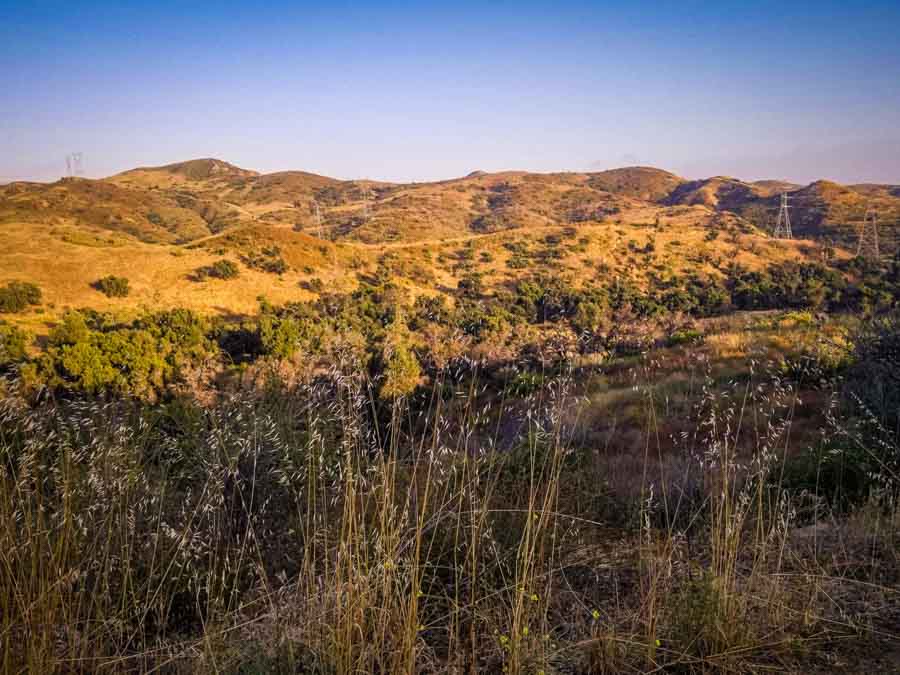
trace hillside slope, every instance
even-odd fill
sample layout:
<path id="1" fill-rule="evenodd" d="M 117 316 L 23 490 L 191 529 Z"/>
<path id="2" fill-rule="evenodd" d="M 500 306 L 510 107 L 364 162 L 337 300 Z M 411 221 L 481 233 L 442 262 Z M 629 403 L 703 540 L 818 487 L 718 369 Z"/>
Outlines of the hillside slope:
<path id="1" fill-rule="evenodd" d="M 372 274 L 386 266 L 412 294 L 451 293 L 465 276 L 477 275 L 486 293 L 495 293 L 536 272 L 569 278 L 578 284 L 619 277 L 639 285 L 687 273 L 719 276 L 733 262 L 754 270 L 783 260 L 823 260 L 823 246 L 835 242 L 847 246 L 838 257 L 852 255 L 855 235 L 845 223 L 860 216 L 867 204 L 875 204 L 885 214 L 900 214 L 900 187 L 888 185 L 843 186 L 823 181 L 800 188 L 776 180 L 749 183 L 725 176 L 691 182 L 667 172 L 641 166 L 590 173 L 475 172 L 462 178 L 428 183 L 398 184 L 367 180 L 340 180 L 301 171 L 259 174 L 213 158 L 127 171 L 103 180 L 66 179 L 49 184 L 15 183 L 0 188 L 0 222 L 7 245 L 0 253 L 0 283 L 13 279 L 36 281 L 45 291 L 45 306 L 17 319 L 31 324 L 39 334 L 66 308 L 82 306 L 130 312 L 141 306 L 185 306 L 216 314 L 251 313 L 260 294 L 281 302 L 328 290 L 352 287 L 358 275 Z M 790 190 L 795 235 L 802 240 L 787 243 L 767 236 L 782 190 Z M 127 299 L 107 299 L 90 285 L 107 273 L 131 278 L 134 293 Z M 235 263 L 241 274 L 232 282 L 208 278 L 200 271 L 223 257 Z M 884 215 L 882 240 L 888 250 L 895 225 Z"/>
<path id="2" fill-rule="evenodd" d="M 127 189 L 108 181 L 67 178 L 51 184 L 27 183 L 13 183 L 0 189 L 0 222 L 30 222 L 38 226 L 67 226 L 95 234 L 102 231 L 126 235 L 145 242 L 166 243 L 186 241 L 215 232 L 215 221 L 221 214 L 217 205 L 206 203 L 188 194 L 182 198 L 150 190 Z"/>
<path id="3" fill-rule="evenodd" d="M 599 172 L 591 175 L 590 181 L 593 186 L 613 193 L 651 202 L 663 202 L 681 185 L 687 182 L 685 179 L 666 171 L 650 167 L 628 167 Z"/>

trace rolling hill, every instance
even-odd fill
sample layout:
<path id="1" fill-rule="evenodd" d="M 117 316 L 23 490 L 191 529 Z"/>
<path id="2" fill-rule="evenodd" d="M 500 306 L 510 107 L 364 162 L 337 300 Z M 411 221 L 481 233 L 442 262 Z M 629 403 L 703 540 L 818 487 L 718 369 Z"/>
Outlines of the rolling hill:
<path id="1" fill-rule="evenodd" d="M 7 245 L 0 253 L 0 283 L 13 279 L 33 280 L 45 290 L 46 306 L 20 318 L 41 333 L 66 308 L 84 306 L 126 312 L 140 306 L 185 306 L 211 313 L 248 313 L 262 294 L 277 302 L 308 297 L 319 281 L 332 290 L 353 285 L 355 277 L 387 264 L 413 294 L 448 291 L 474 267 L 489 289 L 501 289 L 524 275 L 545 270 L 586 282 L 600 274 L 627 278 L 637 282 L 692 270 L 715 275 L 734 261 L 752 269 L 785 259 L 821 260 L 824 244 L 845 245 L 841 257 L 853 254 L 853 224 L 870 204 L 879 208 L 884 241 L 891 243 L 900 211 L 900 187 L 892 185 L 840 185 L 822 180 L 802 187 L 779 181 L 746 182 L 726 176 L 690 181 L 660 169 L 637 167 L 583 173 L 473 172 L 465 177 L 429 183 L 402 184 L 367 180 L 340 180 L 297 170 L 262 174 L 216 159 L 201 159 L 155 167 L 141 167 L 99 180 L 71 178 L 48 184 L 19 182 L 0 187 L 0 222 Z M 776 211 L 781 190 L 790 192 L 796 242 L 772 240 L 766 233 Z M 107 273 L 131 278 L 133 293 L 127 300 L 107 298 L 92 288 L 91 283 Z M 205 278 L 196 271 L 224 257 L 241 268 L 239 279 L 227 282 Z"/>
<path id="2" fill-rule="evenodd" d="M 205 204 L 191 195 L 180 199 L 176 195 L 152 190 L 138 190 L 121 187 L 114 182 L 76 178 L 66 178 L 50 185 L 35 183 L 14 183 L 0 189 L 0 222 L 28 222 L 40 226 L 51 226 L 74 229 L 94 234 L 102 232 L 125 235 L 144 242 L 165 243 L 184 241 L 211 234 L 218 210 L 211 202 Z"/>
<path id="3" fill-rule="evenodd" d="M 676 188 L 688 181 L 669 172 L 649 167 L 627 167 L 599 172 L 591 175 L 590 181 L 592 185 L 616 194 L 625 195 L 641 200 L 660 203 L 665 201 Z"/>

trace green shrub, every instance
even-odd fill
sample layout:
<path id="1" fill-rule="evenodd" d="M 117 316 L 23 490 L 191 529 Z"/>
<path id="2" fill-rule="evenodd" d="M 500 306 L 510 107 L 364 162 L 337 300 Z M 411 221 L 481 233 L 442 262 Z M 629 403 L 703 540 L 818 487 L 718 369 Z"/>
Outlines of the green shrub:
<path id="1" fill-rule="evenodd" d="M 123 298 L 128 296 L 130 292 L 129 280 L 127 278 L 110 275 L 98 280 L 92 284 L 94 288 L 109 297 Z"/>
<path id="2" fill-rule="evenodd" d="M 207 268 L 207 274 L 212 277 L 225 280 L 238 277 L 240 272 L 236 263 L 227 259 L 220 259 Z"/>
<path id="3" fill-rule="evenodd" d="M 268 272 L 276 274 L 282 274 L 288 270 L 288 266 L 284 259 L 279 257 L 272 260 L 264 265 L 263 269 Z"/>
<path id="4" fill-rule="evenodd" d="M 309 291 L 315 293 L 320 294 L 325 292 L 325 285 L 320 278 L 314 277 L 308 280 L 300 282 L 300 286 Z"/>
<path id="5" fill-rule="evenodd" d="M 306 331 L 304 323 L 293 317 L 264 316 L 260 321 L 259 328 L 261 346 L 265 354 L 281 358 L 289 358 L 298 350 L 304 341 Z"/>
<path id="6" fill-rule="evenodd" d="M 113 324 L 108 316 L 87 312 L 70 312 L 65 315 L 61 324 L 52 330 L 48 339 L 48 348 L 37 361 L 37 378 L 51 388 L 97 393 L 108 391 L 128 396 L 153 398 L 165 392 L 168 385 L 178 381 L 184 368 L 196 365 L 214 354 L 213 345 L 206 335 L 209 326 L 190 310 L 178 309 L 144 316 L 128 324 Z"/>
<path id="7" fill-rule="evenodd" d="M 48 339 L 49 346 L 53 347 L 57 347 L 68 344 L 73 344 L 87 339 L 91 329 L 88 325 L 87 317 L 83 312 L 71 311 L 64 314 L 61 323 L 55 326 L 50 332 Z"/>
<path id="8" fill-rule="evenodd" d="M 574 316 L 577 310 L 581 295 L 567 282 L 557 277 L 543 276 L 521 281 L 515 287 L 515 305 L 527 316 L 529 321 L 536 323 L 553 322 Z"/>
<path id="9" fill-rule="evenodd" d="M 15 313 L 24 311 L 28 306 L 40 304 L 42 296 L 40 288 L 31 282 L 11 281 L 0 289 L 0 313 Z"/>
<path id="10" fill-rule="evenodd" d="M 578 303 L 578 308 L 571 320 L 572 327 L 580 334 L 588 334 L 597 332 L 608 322 L 608 310 L 605 305 L 601 300 L 589 299 L 591 300 L 583 300 Z"/>
<path id="11" fill-rule="evenodd" d="M 27 334 L 17 327 L 0 321 L 0 369 L 24 360 L 26 354 Z"/>
<path id="12" fill-rule="evenodd" d="M 511 269 L 526 269 L 529 265 L 529 260 L 526 256 L 518 254 L 514 254 L 507 259 L 507 266 Z"/>
<path id="13" fill-rule="evenodd" d="M 450 311 L 445 297 L 440 295 L 436 296 L 429 296 L 421 295 L 416 298 L 413 307 L 413 312 L 409 322 L 412 329 L 417 330 L 421 328 L 429 322 L 441 324 L 446 324 L 450 319 Z"/>
<path id="14" fill-rule="evenodd" d="M 386 349 L 386 363 L 384 373 L 385 378 L 380 393 L 381 398 L 388 399 L 395 399 L 412 393 L 421 382 L 421 369 L 418 361 L 408 344 L 402 341 L 396 341 Z"/>
<path id="15" fill-rule="evenodd" d="M 196 270 L 194 274 L 193 280 L 197 281 L 201 281 L 209 277 L 226 280 L 235 278 L 239 276 L 240 272 L 239 268 L 236 263 L 223 258 L 210 265 L 201 267 Z"/>
<path id="16" fill-rule="evenodd" d="M 484 286 L 482 276 L 476 273 L 469 273 L 458 281 L 458 295 L 463 298 L 476 299 L 480 298 L 484 292 Z"/>
<path id="17" fill-rule="evenodd" d="M 248 267 L 275 274 L 281 274 L 287 271 L 289 268 L 286 262 L 281 255 L 281 251 L 279 246 L 271 246 L 263 247 L 261 251 L 251 253 L 242 257 L 242 260 Z"/>
<path id="18" fill-rule="evenodd" d="M 703 341 L 704 337 L 702 333 L 693 329 L 686 329 L 673 332 L 666 341 L 668 346 L 675 346 L 687 344 L 695 344 Z"/>
<path id="19" fill-rule="evenodd" d="M 510 323 L 514 320 L 515 316 L 500 303 L 495 302 L 489 303 L 482 301 L 475 301 L 464 299 L 456 306 L 455 322 L 464 333 L 480 339 L 498 331 L 504 325 Z"/>

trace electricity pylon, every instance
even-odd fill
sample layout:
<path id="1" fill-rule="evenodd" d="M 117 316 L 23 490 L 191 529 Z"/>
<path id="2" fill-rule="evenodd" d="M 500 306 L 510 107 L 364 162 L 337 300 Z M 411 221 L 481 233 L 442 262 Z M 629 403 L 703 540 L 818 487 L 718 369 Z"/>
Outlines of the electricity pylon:
<path id="1" fill-rule="evenodd" d="M 773 234 L 774 238 L 792 239 L 792 232 L 789 213 L 789 195 L 784 191 L 781 195 L 780 206 Z"/>
<path id="2" fill-rule="evenodd" d="M 66 156 L 67 176 L 71 177 L 76 176 L 81 176 L 83 173 L 83 153 L 79 152 L 75 152 Z"/>
<path id="3" fill-rule="evenodd" d="M 879 241 L 878 232 L 877 213 L 875 209 L 871 207 L 867 207 L 859 232 L 857 252 L 857 256 L 876 261 L 880 259 Z"/>
<path id="4" fill-rule="evenodd" d="M 363 191 L 363 217 L 365 222 L 369 222 L 370 218 L 371 218 L 370 209 L 371 192 L 370 188 L 366 186 Z"/>
<path id="5" fill-rule="evenodd" d="M 312 200 L 312 205 L 314 209 L 316 223 L 317 229 L 317 234 L 319 239 L 323 239 L 322 223 L 320 207 L 318 201 L 315 199 Z"/>

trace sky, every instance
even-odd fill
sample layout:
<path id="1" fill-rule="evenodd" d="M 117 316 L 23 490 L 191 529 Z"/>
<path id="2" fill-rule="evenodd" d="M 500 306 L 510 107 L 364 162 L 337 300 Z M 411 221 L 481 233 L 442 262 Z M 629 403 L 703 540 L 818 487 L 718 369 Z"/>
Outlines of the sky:
<path id="1" fill-rule="evenodd" d="M 299 169 L 341 178 L 423 181 L 460 176 L 475 170 L 584 171 L 636 164 L 658 166 L 692 179 L 724 174 L 741 178 L 900 183 L 900 2 L 641 2 L 475 2 L 431 3 L 371 2 L 189 2 L 0 0 L 0 180 L 54 180 L 65 173 L 65 155 L 81 151 L 85 176 L 100 177 L 138 166 L 151 166 L 210 156 L 263 172 Z"/>

